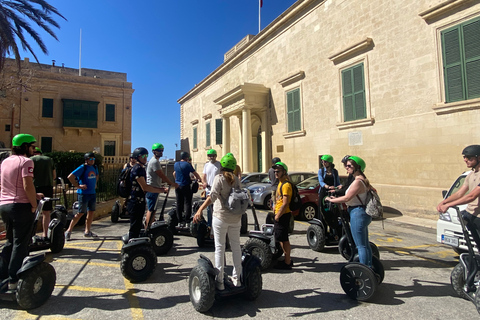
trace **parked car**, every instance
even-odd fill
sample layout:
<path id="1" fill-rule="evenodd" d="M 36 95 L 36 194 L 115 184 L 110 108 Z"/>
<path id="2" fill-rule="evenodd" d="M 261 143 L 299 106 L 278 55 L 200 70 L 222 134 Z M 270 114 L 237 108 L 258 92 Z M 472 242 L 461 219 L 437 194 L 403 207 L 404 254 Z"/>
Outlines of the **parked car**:
<path id="1" fill-rule="evenodd" d="M 271 192 L 273 189 L 270 183 L 268 176 L 259 183 L 251 185 L 248 188 L 252 197 L 252 200 L 255 205 L 264 207 L 266 209 L 271 209 L 270 204 L 271 196 Z M 317 176 L 317 174 L 312 172 L 291 172 L 288 174 L 291 182 L 296 185 L 300 182 L 308 178 Z"/>
<path id="2" fill-rule="evenodd" d="M 452 246 L 454 251 L 459 254 L 468 251 L 461 227 L 456 210 L 450 207 L 445 213 L 439 213 L 439 218 L 437 222 L 437 242 L 438 242 Z M 464 183 L 465 179 L 472 171 L 467 171 L 460 175 L 453 184 L 448 191 L 443 189 L 442 194 L 444 199 L 456 192 Z M 465 210 L 467 205 L 461 205 L 459 206 L 460 211 Z M 473 245 L 476 249 L 476 245 L 472 237 L 470 237 Z"/>
<path id="3" fill-rule="evenodd" d="M 302 207 L 298 210 L 293 213 L 297 220 L 304 220 L 308 221 L 314 218 L 318 217 L 319 199 L 319 191 L 320 185 L 318 180 L 318 176 L 314 176 L 303 181 L 297 184 L 298 191 L 300 196 L 302 200 Z M 348 177 L 344 175 L 339 176 L 341 184 L 345 183 Z"/>
<path id="4" fill-rule="evenodd" d="M 247 174 L 242 178 L 241 183 L 242 187 L 245 188 L 253 184 L 261 182 L 263 179 L 268 178 L 268 173 L 254 172 L 252 173 Z"/>

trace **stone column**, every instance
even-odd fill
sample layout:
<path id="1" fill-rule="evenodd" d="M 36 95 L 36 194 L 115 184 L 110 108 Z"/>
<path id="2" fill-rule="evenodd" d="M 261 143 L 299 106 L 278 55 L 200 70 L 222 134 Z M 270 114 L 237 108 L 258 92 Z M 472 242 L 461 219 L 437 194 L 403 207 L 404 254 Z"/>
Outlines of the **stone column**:
<path id="1" fill-rule="evenodd" d="M 262 158 L 262 167 L 264 172 L 268 172 L 269 167 L 270 169 L 271 159 L 271 154 L 270 145 L 269 141 L 270 137 L 268 134 L 268 127 L 269 129 L 268 121 L 267 112 L 266 110 L 261 113 L 261 130 Z"/>
<path id="2" fill-rule="evenodd" d="M 222 123 L 222 133 L 223 155 L 224 155 L 230 152 L 230 117 L 226 116 L 223 116 Z"/>
<path id="3" fill-rule="evenodd" d="M 252 172 L 252 162 L 253 164 L 252 155 L 252 141 L 251 118 L 251 111 L 245 107 L 242 111 L 242 145 L 243 165 L 242 172 Z"/>
<path id="4" fill-rule="evenodd" d="M 243 173 L 244 170 L 243 159 L 243 151 L 242 153 L 243 147 L 243 142 L 242 135 L 243 137 L 242 126 L 242 118 L 240 114 L 238 114 L 237 117 L 239 121 L 238 130 L 238 154 L 235 154 L 235 156 L 237 160 L 237 164 L 241 167 Z"/>

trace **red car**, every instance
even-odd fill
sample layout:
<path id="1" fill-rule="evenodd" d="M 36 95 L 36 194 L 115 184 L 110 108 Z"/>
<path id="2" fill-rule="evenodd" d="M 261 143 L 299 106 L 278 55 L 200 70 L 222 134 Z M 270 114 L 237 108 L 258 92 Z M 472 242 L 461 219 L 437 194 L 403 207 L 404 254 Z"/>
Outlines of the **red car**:
<path id="1" fill-rule="evenodd" d="M 320 186 L 317 176 L 307 179 L 297 184 L 298 191 L 300 196 L 302 200 L 302 206 L 300 209 L 293 212 L 294 215 L 297 220 L 304 220 L 308 221 L 316 217 L 318 212 L 319 202 L 319 194 L 318 194 Z M 345 176 L 340 176 L 340 180 L 343 185 L 348 177 Z"/>

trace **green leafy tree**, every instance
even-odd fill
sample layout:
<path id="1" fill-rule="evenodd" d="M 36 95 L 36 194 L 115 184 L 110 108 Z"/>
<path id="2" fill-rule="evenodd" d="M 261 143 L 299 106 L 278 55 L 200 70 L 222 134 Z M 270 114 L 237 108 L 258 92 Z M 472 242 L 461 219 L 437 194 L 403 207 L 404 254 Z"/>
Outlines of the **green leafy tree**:
<path id="1" fill-rule="evenodd" d="M 56 15 L 66 20 L 56 9 L 44 0 L 0 0 L 0 72 L 2 71 L 5 59 L 9 54 L 13 53 L 20 71 L 20 61 L 21 59 L 19 49 L 20 44 L 24 51 L 28 51 L 33 55 L 37 62 L 39 62 L 31 46 L 24 37 L 27 33 L 36 43 L 44 54 L 48 54 L 47 48 L 40 36 L 32 27 L 30 22 L 33 22 L 57 40 L 58 38 L 50 27 L 60 28 L 59 24 L 51 17 Z"/>

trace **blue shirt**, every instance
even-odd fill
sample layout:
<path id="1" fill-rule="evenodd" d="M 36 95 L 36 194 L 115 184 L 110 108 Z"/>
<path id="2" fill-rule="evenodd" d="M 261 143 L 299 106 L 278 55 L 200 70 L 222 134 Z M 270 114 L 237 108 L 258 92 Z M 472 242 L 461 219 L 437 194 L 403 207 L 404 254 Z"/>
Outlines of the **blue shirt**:
<path id="1" fill-rule="evenodd" d="M 191 183 L 190 173 L 196 172 L 195 171 L 195 170 L 191 164 L 185 161 L 179 161 L 174 164 L 175 176 L 175 181 L 180 187 L 188 185 L 192 184 Z"/>
<path id="2" fill-rule="evenodd" d="M 318 178 L 320 186 L 320 187 L 324 187 L 325 184 L 324 179 L 326 175 L 327 171 L 325 168 L 321 168 L 318 172 Z M 336 187 L 340 185 L 340 181 L 339 177 L 338 172 L 335 168 L 334 170 L 333 168 L 332 173 L 334 180 L 334 187 Z"/>
<path id="3" fill-rule="evenodd" d="M 77 194 L 96 194 L 95 190 L 98 173 L 98 170 L 96 166 L 90 166 L 84 164 L 75 169 L 72 173 L 77 179 L 80 184 L 84 184 L 88 187 L 85 190 L 81 189 L 77 189 Z"/>

